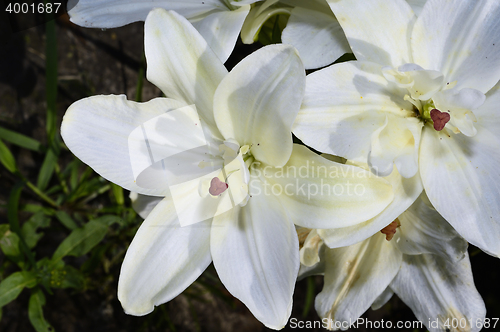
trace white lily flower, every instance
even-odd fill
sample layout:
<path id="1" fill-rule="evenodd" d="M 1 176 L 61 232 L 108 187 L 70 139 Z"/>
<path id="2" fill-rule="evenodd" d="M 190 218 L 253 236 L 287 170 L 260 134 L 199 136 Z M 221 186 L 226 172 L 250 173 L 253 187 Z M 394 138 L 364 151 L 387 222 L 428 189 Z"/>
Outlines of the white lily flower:
<path id="1" fill-rule="evenodd" d="M 160 201 L 153 199 L 133 203 L 147 217 L 130 245 L 122 266 L 118 287 L 118 296 L 127 314 L 144 315 L 178 295 L 200 275 L 212 261 L 222 282 L 233 295 L 241 300 L 259 320 L 269 327 L 279 329 L 285 325 L 291 311 L 293 289 L 300 263 L 298 245 L 294 223 L 309 227 L 327 227 L 334 224 L 349 226 L 371 218 L 382 211 L 393 199 L 391 184 L 383 179 L 373 178 L 370 172 L 356 167 L 330 162 L 299 145 L 292 144 L 291 126 L 299 109 L 305 85 L 305 71 L 296 51 L 291 46 L 273 45 L 263 48 L 244 59 L 229 73 L 203 38 L 185 18 L 174 12 L 155 8 L 147 17 L 145 25 L 145 47 L 148 79 L 171 98 L 158 98 L 145 103 L 129 102 L 122 96 L 95 96 L 74 103 L 65 114 L 61 130 L 64 141 L 74 154 L 104 177 L 135 193 L 165 198 Z M 359 186 L 364 190 L 357 195 L 322 195 L 300 192 L 301 187 Z M 338 170 L 338 175 L 326 178 L 320 173 L 309 173 L 315 167 Z M 307 176 L 293 174 L 294 170 L 308 171 Z"/>
<path id="2" fill-rule="evenodd" d="M 376 310 L 384 304 L 396 293 L 412 310 L 418 319 L 431 331 L 446 331 L 445 324 L 460 327 L 455 331 L 479 331 L 481 325 L 475 322 L 483 322 L 486 314 L 485 304 L 474 285 L 470 263 L 467 252 L 467 243 L 429 204 L 424 194 L 413 205 L 390 225 L 368 239 L 356 244 L 341 248 L 331 249 L 326 246 L 319 230 L 311 230 L 307 236 L 301 249 L 301 276 L 324 274 L 324 288 L 316 297 L 315 307 L 323 322 L 328 324 L 328 328 L 333 330 L 344 329 L 357 320 L 370 306 Z M 298 229 L 299 237 L 306 237 L 308 229 Z"/>
<path id="3" fill-rule="evenodd" d="M 155 8 L 162 8 L 175 11 L 189 20 L 201 34 L 223 63 L 228 59 L 233 50 L 244 21 L 250 9 L 250 4 L 259 0 L 208 0 L 204 1 L 192 0 L 162 0 L 158 1 L 152 0 L 69 0 L 68 5 L 68 13 L 72 22 L 83 27 L 96 28 L 113 28 L 123 26 L 138 21 L 144 21 L 151 10 Z"/>
<path id="4" fill-rule="evenodd" d="M 299 52 L 304 63 L 305 69 L 313 69 L 323 67 L 332 63 L 339 59 L 343 54 L 352 52 L 342 29 L 330 8 L 326 0 L 280 0 L 281 2 L 294 7 L 291 11 L 287 25 L 282 34 L 282 43 L 293 45 Z M 407 0 L 410 5 L 417 15 L 420 13 L 423 6 L 427 0 Z"/>
<path id="5" fill-rule="evenodd" d="M 419 170 L 424 188 L 435 209 L 467 240 L 492 255 L 500 256 L 500 170 L 497 166 L 500 161 L 500 141 L 497 134 L 500 130 L 497 121 L 489 122 L 493 114 L 497 91 L 493 88 L 500 78 L 500 1 L 451 1 L 427 0 L 418 19 L 406 1 L 400 0 L 328 1 L 345 32 L 357 60 L 334 65 L 309 75 L 302 109 L 297 118 L 294 133 L 305 143 L 320 151 L 368 163 L 375 173 L 385 176 L 392 172 L 395 165 L 400 174 L 411 179 Z M 486 96 L 492 100 L 485 102 Z"/>

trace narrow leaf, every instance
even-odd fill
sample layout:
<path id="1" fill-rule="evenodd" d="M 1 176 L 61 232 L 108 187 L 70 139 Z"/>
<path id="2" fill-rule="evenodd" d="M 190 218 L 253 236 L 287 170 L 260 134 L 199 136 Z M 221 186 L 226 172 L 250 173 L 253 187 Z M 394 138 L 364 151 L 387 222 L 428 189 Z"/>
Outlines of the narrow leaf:
<path id="1" fill-rule="evenodd" d="M 61 224 L 70 230 L 74 230 L 79 227 L 77 225 L 69 215 L 65 212 L 61 210 L 60 210 L 55 213 L 55 215 L 56 217 Z"/>
<path id="2" fill-rule="evenodd" d="M 4 166 L 6 169 L 12 173 L 14 173 L 17 171 L 17 167 L 14 156 L 12 154 L 7 146 L 0 140 L 0 161 Z"/>
<path id="3" fill-rule="evenodd" d="M 20 226 L 19 225 L 18 214 L 19 202 L 20 196 L 25 182 L 18 182 L 11 191 L 8 202 L 7 209 L 7 216 L 10 225 L 10 229 L 18 235 L 20 242 L 19 241 L 20 247 L 27 257 L 32 266 L 35 266 L 35 260 L 33 254 L 23 238 Z"/>
<path id="4" fill-rule="evenodd" d="M 113 183 L 112 182 L 111 186 L 113 194 L 118 205 L 123 205 L 124 203 L 124 201 L 123 188 Z"/>
<path id="5" fill-rule="evenodd" d="M 57 153 L 54 148 L 49 148 L 46 153 L 45 157 L 39 172 L 37 180 L 37 186 L 41 191 L 46 189 L 55 169 L 58 157 Z"/>
<path id="6" fill-rule="evenodd" d="M 32 138 L 16 132 L 0 127 L 0 138 L 11 143 L 27 149 L 32 150 L 38 152 L 42 152 L 42 146 L 40 142 Z"/>

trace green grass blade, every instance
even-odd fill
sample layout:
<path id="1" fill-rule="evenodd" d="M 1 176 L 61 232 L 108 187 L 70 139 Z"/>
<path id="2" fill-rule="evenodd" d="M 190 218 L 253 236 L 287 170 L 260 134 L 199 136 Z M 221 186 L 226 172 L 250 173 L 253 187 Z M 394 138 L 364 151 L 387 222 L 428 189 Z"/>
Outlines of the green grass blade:
<path id="1" fill-rule="evenodd" d="M 38 152 L 42 152 L 42 144 L 38 141 L 32 138 L 16 132 L 0 127 L 0 138 L 11 143 L 30 150 Z"/>
<path id="2" fill-rule="evenodd" d="M 52 148 L 49 148 L 46 154 L 39 173 L 37 181 L 37 187 L 42 191 L 46 189 L 53 174 L 57 163 L 58 155 Z"/>
<path id="3" fill-rule="evenodd" d="M 314 277 L 308 277 L 307 280 L 307 285 L 306 298 L 302 315 L 305 319 L 307 316 L 314 301 L 315 291 L 315 282 Z"/>
<path id="4" fill-rule="evenodd" d="M 37 187 L 42 190 L 46 188 L 52 176 L 56 165 L 59 152 L 59 144 L 57 122 L 57 110 L 56 106 L 57 94 L 57 77 L 58 73 L 57 64 L 57 45 L 56 26 L 52 14 L 48 14 L 46 26 L 46 98 L 47 106 L 46 125 L 46 129 L 49 145 L 48 149 L 37 180 Z"/>
<path id="5" fill-rule="evenodd" d="M 35 260 L 33 254 L 26 243 L 22 235 L 21 229 L 19 225 L 18 214 L 19 205 L 19 201 L 22 190 L 24 186 L 24 182 L 22 181 L 16 184 L 12 190 L 8 200 L 7 211 L 7 215 L 11 229 L 14 232 L 18 235 L 20 242 L 20 248 L 23 250 L 32 266 L 35 267 Z"/>
<path id="6" fill-rule="evenodd" d="M 8 147 L 0 140 L 0 163 L 2 163 L 6 169 L 10 171 L 12 173 L 16 173 L 17 171 L 17 167 L 15 159 Z"/>

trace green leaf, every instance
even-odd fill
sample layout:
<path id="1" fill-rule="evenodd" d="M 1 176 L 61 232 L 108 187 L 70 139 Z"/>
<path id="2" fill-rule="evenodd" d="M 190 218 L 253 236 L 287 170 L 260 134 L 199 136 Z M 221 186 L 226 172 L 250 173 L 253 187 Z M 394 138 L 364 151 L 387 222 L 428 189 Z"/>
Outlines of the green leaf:
<path id="1" fill-rule="evenodd" d="M 52 216 L 55 215 L 55 211 L 54 209 L 45 207 L 40 205 L 34 204 L 24 204 L 26 205 L 21 205 L 20 210 L 26 212 L 28 212 L 34 214 L 40 211 L 43 211 L 44 214 L 48 216 Z"/>
<path id="2" fill-rule="evenodd" d="M 5 279 L 0 283 L 0 308 L 7 304 L 16 299 L 23 289 L 26 287 L 30 288 L 34 287 L 37 283 L 36 275 L 32 272 L 24 271 L 20 271 L 12 274 Z"/>
<path id="3" fill-rule="evenodd" d="M 56 218 L 60 221 L 63 226 L 64 226 L 70 230 L 74 230 L 78 227 L 76 223 L 73 220 L 66 212 L 60 210 L 55 213 Z"/>
<path id="4" fill-rule="evenodd" d="M 117 204 L 119 205 L 123 205 L 124 203 L 124 201 L 123 188 L 113 183 L 111 184 L 111 188 Z"/>
<path id="5" fill-rule="evenodd" d="M 314 301 L 315 291 L 315 281 L 314 277 L 311 276 L 307 278 L 307 287 L 306 298 L 302 315 L 305 318 L 308 314 L 311 307 Z"/>
<path id="6" fill-rule="evenodd" d="M 37 233 L 38 228 L 47 228 L 50 224 L 50 218 L 46 217 L 42 211 L 40 211 L 35 214 L 26 222 L 22 225 L 21 233 L 25 240 L 27 245 L 30 249 L 34 247 L 39 240 L 43 235 L 43 233 Z"/>
<path id="7" fill-rule="evenodd" d="M 29 302 L 29 307 L 28 316 L 31 323 L 37 332 L 51 332 L 55 331 L 53 327 L 45 320 L 43 313 L 43 307 L 46 302 L 43 292 L 40 288 L 38 288 L 32 292 Z"/>
<path id="8" fill-rule="evenodd" d="M 14 173 L 17 171 L 17 167 L 15 159 L 10 151 L 6 145 L 0 140 L 0 161 L 4 166 L 6 169 L 12 173 Z"/>
<path id="9" fill-rule="evenodd" d="M 45 77 L 46 77 L 45 88 L 46 92 L 47 112 L 46 128 L 48 136 L 49 145 L 54 141 L 58 130 L 57 123 L 56 103 L 57 99 L 58 68 L 57 49 L 57 37 L 55 20 L 54 20 L 52 15 L 52 19 L 48 19 L 45 25 L 46 33 L 46 62 L 45 66 L 46 70 Z M 49 16 L 52 14 L 46 14 Z"/>
<path id="10" fill-rule="evenodd" d="M 49 148 L 46 153 L 45 157 L 39 172 L 37 180 L 37 187 L 41 190 L 45 190 L 54 172 L 56 165 L 58 157 L 58 153 L 53 148 Z"/>
<path id="11" fill-rule="evenodd" d="M 25 262 L 25 258 L 21 251 L 20 252 L 19 243 L 20 241 L 18 235 L 10 230 L 9 224 L 2 224 L 0 227 L 0 248 L 7 258 L 17 264 L 20 268 L 24 268 Z"/>
<path id="12" fill-rule="evenodd" d="M 11 191 L 8 201 L 7 210 L 7 216 L 10 225 L 10 229 L 18 235 L 19 239 L 20 249 L 24 252 L 32 266 L 35 266 L 35 261 L 34 256 L 30 249 L 23 238 L 19 224 L 18 215 L 19 201 L 22 190 L 24 186 L 24 182 L 22 181 L 17 183 Z"/>
<path id="13" fill-rule="evenodd" d="M 42 151 L 42 147 L 41 143 L 36 140 L 32 138 L 16 132 L 0 127 L 0 138 L 11 143 L 27 149 L 35 151 L 40 152 Z"/>
<path id="14" fill-rule="evenodd" d="M 103 239 L 108 230 L 108 226 L 116 222 L 119 222 L 121 219 L 115 216 L 104 216 L 90 221 L 81 228 L 75 229 L 59 246 L 54 253 L 52 259 L 54 263 L 66 256 L 81 256 L 87 253 Z"/>
<path id="15" fill-rule="evenodd" d="M 0 247 L 3 252 L 6 256 L 13 256 L 15 257 L 21 254 L 19 247 L 19 238 L 16 233 L 11 232 L 8 224 L 2 224 L 0 227 Z"/>

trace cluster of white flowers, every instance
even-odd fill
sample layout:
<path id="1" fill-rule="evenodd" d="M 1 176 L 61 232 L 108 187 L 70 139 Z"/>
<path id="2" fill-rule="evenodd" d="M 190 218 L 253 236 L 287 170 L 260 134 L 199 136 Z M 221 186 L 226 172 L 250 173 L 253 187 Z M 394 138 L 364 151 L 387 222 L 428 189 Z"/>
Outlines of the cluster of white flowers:
<path id="1" fill-rule="evenodd" d="M 144 103 L 129 102 L 124 96 L 95 96 L 75 102 L 66 113 L 60 130 L 69 149 L 103 177 L 131 191 L 136 210 L 145 218 L 127 252 L 119 279 L 118 296 L 127 314 L 144 315 L 183 292 L 213 262 L 223 284 L 265 325 L 276 330 L 285 326 L 290 316 L 296 278 L 317 274 L 324 274 L 324 287 L 314 303 L 318 314 L 333 324 L 356 320 L 370 307 L 379 308 L 396 293 L 424 324 L 437 318 L 439 326 L 426 326 L 431 331 L 444 331 L 448 319 L 463 319 L 468 325 L 460 330 L 478 331 L 481 326 L 470 323 L 486 318 L 485 305 L 474 285 L 467 249 L 468 242 L 494 256 L 500 256 L 500 86 L 500 1 L 492 0 L 82 0 L 69 3 L 71 21 L 86 27 L 112 28 L 144 19 L 147 78 L 167 96 Z M 264 46 L 237 64 L 229 73 L 224 66 L 240 34 L 243 43 L 251 43 L 280 31 L 282 43 Z M 353 53 L 356 60 L 334 64 L 306 75 L 306 70 L 327 66 L 346 53 Z M 306 145 L 293 144 L 292 133 Z M 308 146 L 324 154 L 313 153 Z"/>

